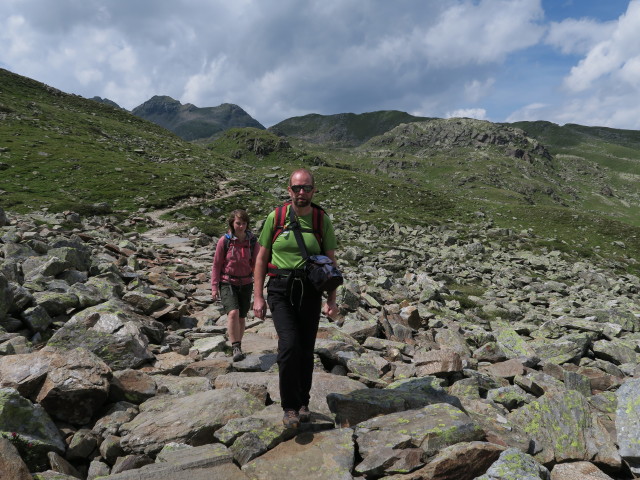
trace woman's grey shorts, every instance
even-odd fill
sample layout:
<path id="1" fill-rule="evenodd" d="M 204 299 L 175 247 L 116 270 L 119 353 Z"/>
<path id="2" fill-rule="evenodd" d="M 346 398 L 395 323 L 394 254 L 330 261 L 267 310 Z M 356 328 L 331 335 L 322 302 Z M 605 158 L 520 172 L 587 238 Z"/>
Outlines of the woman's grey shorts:
<path id="1" fill-rule="evenodd" d="M 225 311 L 227 314 L 233 310 L 239 310 L 239 317 L 245 319 L 250 307 L 253 288 L 253 284 L 252 283 L 245 285 L 237 286 L 226 283 L 220 283 L 220 298 Z"/>

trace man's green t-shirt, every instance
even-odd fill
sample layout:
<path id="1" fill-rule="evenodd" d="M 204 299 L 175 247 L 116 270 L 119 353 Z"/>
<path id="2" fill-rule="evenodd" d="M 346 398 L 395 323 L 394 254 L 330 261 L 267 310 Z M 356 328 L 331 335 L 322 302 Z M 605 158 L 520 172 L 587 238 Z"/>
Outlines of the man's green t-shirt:
<path id="1" fill-rule="evenodd" d="M 304 267 L 304 262 L 297 242 L 293 231 L 288 229 L 289 225 L 289 212 L 290 206 L 288 206 L 285 218 L 285 228 L 272 246 L 272 240 L 274 232 L 274 225 L 275 211 L 271 212 L 266 219 L 258 241 L 264 247 L 272 250 L 272 254 L 271 263 L 281 269 L 298 269 Z M 303 230 L 309 230 L 309 232 L 302 232 L 303 241 L 309 255 L 313 255 L 322 254 L 321 249 L 315 236 L 311 231 L 312 227 L 313 213 L 303 216 L 297 218 Z M 323 220 L 323 243 L 325 252 L 336 249 L 337 244 L 331 221 L 326 213 Z"/>

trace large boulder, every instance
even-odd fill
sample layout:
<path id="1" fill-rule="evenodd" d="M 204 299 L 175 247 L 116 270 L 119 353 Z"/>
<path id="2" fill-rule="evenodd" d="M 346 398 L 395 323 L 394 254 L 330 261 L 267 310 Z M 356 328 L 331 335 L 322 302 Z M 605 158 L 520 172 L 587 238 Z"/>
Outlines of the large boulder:
<path id="1" fill-rule="evenodd" d="M 84 348 L 94 353 L 101 358 L 114 370 L 137 368 L 155 358 L 149 348 L 149 338 L 147 333 L 156 333 L 152 330 L 157 323 L 130 310 L 129 305 L 115 298 L 105 303 L 88 308 L 75 315 L 58 330 L 49 341 L 47 345 L 62 349 Z"/>
<path id="2" fill-rule="evenodd" d="M 550 474 L 547 468 L 536 461 L 533 457 L 514 448 L 511 448 L 501 453 L 498 459 L 491 466 L 485 474 L 475 479 L 478 480 L 500 480 L 507 479 L 530 480 L 550 480 Z"/>
<path id="3" fill-rule="evenodd" d="M 234 418 L 247 416 L 263 408 L 264 404 L 240 388 L 230 388 L 219 390 L 210 390 L 183 397 L 169 395 L 157 396 L 140 405 L 140 413 L 131 421 L 121 426 L 122 447 L 132 452 L 151 454 L 157 453 L 164 445 L 170 442 L 187 443 L 195 447 L 211 442 L 214 432 Z"/>
<path id="4" fill-rule="evenodd" d="M 0 388 L 0 435 L 11 440 L 27 463 L 31 471 L 42 470 L 48 466 L 47 453 L 51 451 L 63 454 L 66 446 L 56 426 L 42 406 L 35 404 L 23 397 L 14 388 Z"/>
<path id="5" fill-rule="evenodd" d="M 195 447 L 191 447 L 183 444 L 169 444 L 159 453 L 155 463 L 141 467 L 142 468 L 114 474 L 108 476 L 109 480 L 207 480 L 215 479 L 236 480 L 250 480 L 233 462 L 233 458 L 230 451 L 224 445 L 217 443 Z"/>
<path id="6" fill-rule="evenodd" d="M 263 455 L 244 465 L 242 469 L 250 478 L 258 480 L 273 480 L 285 478 L 304 478 L 308 480 L 316 480 L 335 479 L 348 480 L 353 478 L 350 472 L 353 467 L 355 455 L 355 448 L 352 438 L 353 430 L 346 428 L 319 433 L 306 437 L 301 436 L 280 444 Z"/>
<path id="7" fill-rule="evenodd" d="M 512 425 L 517 425 L 530 436 L 536 447 L 535 458 L 542 463 L 588 460 L 615 468 L 621 468 L 621 458 L 600 416 L 583 395 L 576 391 L 566 391 L 564 392 L 550 392 L 509 414 L 507 418 Z"/>
<path id="8" fill-rule="evenodd" d="M 30 480 L 34 479 L 31 475 L 27 466 L 22 459 L 19 452 L 9 439 L 0 436 L 0 478 L 16 480 Z"/>
<path id="9" fill-rule="evenodd" d="M 15 388 L 21 395 L 38 403 L 54 418 L 74 424 L 81 425 L 88 422 L 107 400 L 110 380 L 112 375 L 111 370 L 105 363 L 92 353 L 80 348 L 63 352 L 48 348 L 29 354 L 15 355 L 0 357 L 0 386 Z"/>
<path id="10" fill-rule="evenodd" d="M 620 454 L 635 474 L 640 474 L 640 379 L 627 380 L 616 392 L 617 400 L 616 422 L 617 440 Z"/>
<path id="11" fill-rule="evenodd" d="M 447 403 L 460 407 L 459 400 L 455 397 L 447 394 L 445 390 L 440 386 L 440 381 L 434 377 L 423 377 L 410 379 L 396 382 L 383 389 L 372 388 L 368 389 L 354 390 L 346 394 L 338 393 L 327 393 L 327 403 L 331 411 L 335 416 L 336 424 L 343 426 L 352 426 L 376 416 L 420 408 L 429 405 L 439 403 Z"/>
<path id="12" fill-rule="evenodd" d="M 445 403 L 441 403 L 427 406 L 421 409 L 409 410 L 375 417 L 360 423 L 356 426 L 354 435 L 357 440 L 359 453 L 365 460 L 371 456 L 379 456 L 386 447 L 399 448 L 421 448 L 426 456 L 431 456 L 446 447 L 462 442 L 468 442 L 480 440 L 484 437 L 484 431 L 466 414 L 457 408 Z"/>

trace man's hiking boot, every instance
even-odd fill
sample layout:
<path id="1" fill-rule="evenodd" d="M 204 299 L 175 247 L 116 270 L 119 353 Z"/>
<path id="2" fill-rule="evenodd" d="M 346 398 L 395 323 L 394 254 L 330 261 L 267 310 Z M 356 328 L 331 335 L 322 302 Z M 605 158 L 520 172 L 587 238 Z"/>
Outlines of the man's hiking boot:
<path id="1" fill-rule="evenodd" d="M 311 421 L 311 413 L 308 408 L 307 406 L 302 406 L 299 411 L 299 416 L 300 422 L 305 423 L 307 423 Z"/>
<path id="2" fill-rule="evenodd" d="M 283 421 L 283 425 L 287 428 L 292 428 L 294 429 L 300 427 L 300 419 L 299 415 L 297 411 L 292 409 L 288 409 L 284 411 Z"/>
<path id="3" fill-rule="evenodd" d="M 244 353 L 242 351 L 240 346 L 238 345 L 234 345 L 232 349 L 232 357 L 234 362 L 240 361 L 244 359 L 245 357 Z"/>

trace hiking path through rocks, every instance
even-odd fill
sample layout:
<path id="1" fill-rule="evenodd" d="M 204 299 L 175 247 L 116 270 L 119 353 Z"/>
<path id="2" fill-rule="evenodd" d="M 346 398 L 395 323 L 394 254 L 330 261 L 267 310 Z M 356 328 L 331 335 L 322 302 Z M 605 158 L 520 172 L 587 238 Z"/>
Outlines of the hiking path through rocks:
<path id="1" fill-rule="evenodd" d="M 166 214 L 174 212 L 186 207 L 202 205 L 213 201 L 234 196 L 246 191 L 245 189 L 239 188 L 227 188 L 229 184 L 233 183 L 235 179 L 229 179 L 220 182 L 218 190 L 215 195 L 204 197 L 192 197 L 180 201 L 170 207 L 147 212 L 146 215 L 153 220 L 154 224 L 158 224 L 159 226 L 149 229 L 140 236 L 155 243 L 166 244 L 171 242 L 171 238 L 178 237 L 179 239 L 180 232 L 184 231 L 188 224 L 187 220 L 182 221 L 176 220 L 166 220 L 162 218 Z"/>

